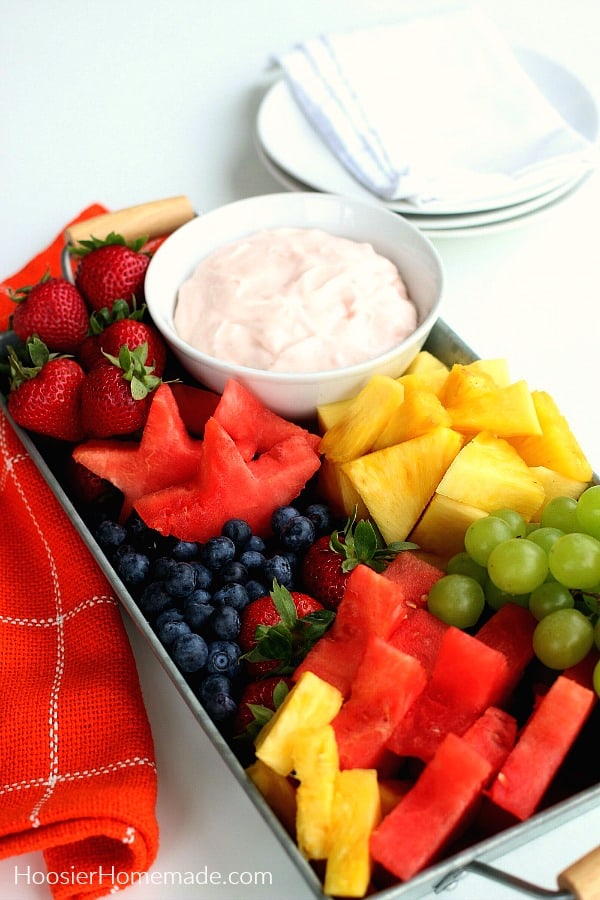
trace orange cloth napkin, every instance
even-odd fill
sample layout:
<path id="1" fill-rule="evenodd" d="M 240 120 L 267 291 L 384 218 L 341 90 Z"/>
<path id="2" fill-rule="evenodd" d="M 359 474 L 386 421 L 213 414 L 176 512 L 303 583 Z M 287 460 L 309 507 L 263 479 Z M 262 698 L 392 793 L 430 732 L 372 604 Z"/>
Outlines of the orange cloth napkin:
<path id="1" fill-rule="evenodd" d="M 158 827 L 155 814 L 156 778 L 153 743 L 134 660 L 116 599 L 110 585 L 33 462 L 4 411 L 0 412 L 0 858 L 42 850 L 47 868 L 44 879 L 57 900 L 101 897 L 138 879 L 154 862 L 158 845 Z M 60 253 L 61 241 L 52 245 L 17 275 L 46 271 Z M 104 210 L 92 206 L 89 216 Z"/>

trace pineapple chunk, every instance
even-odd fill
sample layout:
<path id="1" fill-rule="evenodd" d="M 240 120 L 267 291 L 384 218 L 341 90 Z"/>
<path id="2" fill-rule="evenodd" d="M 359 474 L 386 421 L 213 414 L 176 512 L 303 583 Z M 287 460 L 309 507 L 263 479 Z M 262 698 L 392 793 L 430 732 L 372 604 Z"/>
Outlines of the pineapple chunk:
<path id="1" fill-rule="evenodd" d="M 338 773 L 336 780 L 332 816 L 332 842 L 326 866 L 324 882 L 324 894 L 342 897 L 364 897 L 371 881 L 372 865 L 369 845 L 371 833 L 381 820 L 381 806 L 376 769 L 348 769 Z"/>
<path id="2" fill-rule="evenodd" d="M 296 791 L 295 787 L 289 778 L 280 775 L 260 760 L 256 760 L 245 770 L 248 776 L 267 802 L 269 806 L 290 835 L 295 839 L 296 821 Z"/>
<path id="3" fill-rule="evenodd" d="M 282 776 L 290 775 L 294 767 L 294 745 L 299 728 L 318 727 L 330 723 L 341 707 L 344 698 L 339 690 L 309 671 L 305 671 L 301 676 L 270 719 L 261 730 L 255 740 L 256 757 Z"/>
<path id="4" fill-rule="evenodd" d="M 541 513 L 548 502 L 555 497 L 560 496 L 566 496 L 577 499 L 589 485 L 589 481 L 581 481 L 570 478 L 543 466 L 530 467 L 535 478 L 544 486 L 545 497 L 542 505 L 533 518 L 535 521 L 539 521 Z"/>
<path id="5" fill-rule="evenodd" d="M 335 425 L 346 417 L 353 398 L 348 398 L 323 404 L 317 407 L 317 423 L 320 433 L 324 434 Z"/>
<path id="6" fill-rule="evenodd" d="M 462 432 L 474 434 L 483 431 L 489 431 L 500 437 L 509 438 L 519 435 L 529 435 L 540 436 L 542 431 L 529 388 L 525 381 L 519 381 L 504 387 L 494 387 L 476 392 L 467 397 L 446 404 L 450 417 L 452 427 Z"/>
<path id="7" fill-rule="evenodd" d="M 511 439 L 511 443 L 530 467 L 543 466 L 576 481 L 590 481 L 593 473 L 590 465 L 564 416 L 560 412 L 553 398 L 545 391 L 532 391 L 532 398 L 541 427 L 541 436 L 515 437 Z"/>
<path id="8" fill-rule="evenodd" d="M 461 448 L 463 439 L 457 432 L 445 427 L 439 427 L 413 439 L 368 454 L 345 464 L 341 467 L 361 497 L 386 542 L 405 540 L 433 494 L 440 479 Z"/>
<path id="9" fill-rule="evenodd" d="M 487 432 L 482 432 L 465 445 L 450 466 L 436 488 L 439 494 L 489 513 L 499 508 L 509 507 L 519 512 L 529 522 L 544 501 L 544 490 L 542 485 L 513 447 L 507 441 Z"/>
<path id="10" fill-rule="evenodd" d="M 511 382 L 507 360 L 504 358 L 495 358 L 493 359 L 477 359 L 465 367 L 471 371 L 484 372 L 491 377 L 495 385 L 501 387 L 507 387 Z"/>
<path id="11" fill-rule="evenodd" d="M 327 459 L 338 462 L 345 462 L 361 456 L 369 451 L 382 429 L 404 400 L 404 388 L 393 378 L 383 375 L 373 375 L 365 386 L 352 400 L 341 419 L 323 435 L 319 450 Z"/>
<path id="12" fill-rule="evenodd" d="M 419 374 L 423 372 L 427 372 L 433 370 L 442 370 L 448 372 L 448 367 L 429 351 L 420 350 L 406 369 L 404 374 Z"/>
<path id="13" fill-rule="evenodd" d="M 330 724 L 314 728 L 301 728 L 294 736 L 293 760 L 295 775 L 299 782 L 296 794 L 297 807 L 296 820 L 296 837 L 298 848 L 307 859 L 327 859 L 332 843 L 332 813 L 336 779 L 339 772 L 339 759 L 334 729 Z"/>
<path id="14" fill-rule="evenodd" d="M 493 390 L 497 387 L 491 375 L 483 369 L 479 369 L 457 363 L 453 365 L 447 377 L 440 395 L 441 402 L 447 407 L 467 405 L 470 401 Z"/>
<path id="15" fill-rule="evenodd" d="M 350 516 L 356 507 L 358 519 L 368 519 L 368 511 L 362 499 L 343 470 L 342 464 L 323 459 L 319 470 L 318 479 L 320 492 L 330 505 L 334 513 L 338 515 Z"/>
<path id="16" fill-rule="evenodd" d="M 484 511 L 448 497 L 436 492 L 432 498 L 419 521 L 409 536 L 410 540 L 418 544 L 423 550 L 434 554 L 447 560 L 455 554 L 464 550 L 464 535 L 469 525 L 474 521 L 487 515 Z"/>
<path id="17" fill-rule="evenodd" d="M 393 416 L 392 415 L 373 445 L 373 450 L 382 449 L 412 438 L 418 436 L 439 426 L 450 426 L 450 415 L 433 392 L 414 389 L 405 391 L 404 401 Z"/>
<path id="18" fill-rule="evenodd" d="M 439 397 L 448 376 L 448 370 L 444 367 L 440 368 L 429 368 L 414 372 L 408 372 L 397 378 L 396 381 L 407 389 L 416 389 L 430 391 Z"/>

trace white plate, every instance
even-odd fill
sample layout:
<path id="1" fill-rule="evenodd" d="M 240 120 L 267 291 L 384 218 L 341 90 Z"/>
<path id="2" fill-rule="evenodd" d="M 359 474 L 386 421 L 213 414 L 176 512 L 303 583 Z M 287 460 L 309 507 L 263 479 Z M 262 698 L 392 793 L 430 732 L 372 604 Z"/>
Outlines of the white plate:
<path id="1" fill-rule="evenodd" d="M 275 164 L 288 175 L 302 183 L 305 191 L 307 187 L 317 190 L 374 200 L 397 212 L 429 217 L 436 215 L 451 215 L 482 212 L 518 204 L 563 187 L 562 179 L 546 184 L 545 188 L 534 191 L 531 186 L 518 188 L 484 203 L 480 200 L 447 206 L 441 201 L 428 203 L 427 208 L 419 208 L 406 200 L 384 201 L 377 198 L 352 177 L 316 133 L 296 103 L 285 81 L 281 79 L 270 88 L 262 102 L 257 115 L 256 129 L 261 146 Z M 515 53 L 526 72 L 566 121 L 585 138 L 594 144 L 597 140 L 599 123 L 597 107 L 589 91 L 573 74 L 551 59 L 530 50 L 516 49 Z"/>
<path id="2" fill-rule="evenodd" d="M 479 234 L 489 234 L 492 226 L 496 226 L 493 230 L 498 230 L 497 226 L 512 227 L 529 222 L 535 213 L 548 209 L 586 180 L 588 176 L 584 175 L 564 183 L 542 195 L 520 203 L 481 212 L 439 215 L 414 215 L 410 211 L 401 214 L 430 237 L 464 237 Z M 265 167 L 276 181 L 289 190 L 295 192 L 318 191 L 292 176 L 274 162 L 261 144 L 257 134 L 255 143 L 258 156 Z M 377 202 L 368 192 L 364 192 L 372 201 Z"/>

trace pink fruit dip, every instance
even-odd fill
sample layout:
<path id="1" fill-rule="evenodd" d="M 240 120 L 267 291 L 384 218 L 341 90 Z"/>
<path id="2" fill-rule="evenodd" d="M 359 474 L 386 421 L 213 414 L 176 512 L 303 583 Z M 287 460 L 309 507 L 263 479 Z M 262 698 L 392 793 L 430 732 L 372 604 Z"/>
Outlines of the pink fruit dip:
<path id="1" fill-rule="evenodd" d="M 257 369 L 284 372 L 307 372 L 348 366 L 384 353 L 417 329 L 417 311 L 393 262 L 376 253 L 371 245 L 335 236 L 319 229 L 286 227 L 259 231 L 215 251 L 201 261 L 191 277 L 180 288 L 173 322 L 179 336 L 197 349 L 221 360 Z"/>

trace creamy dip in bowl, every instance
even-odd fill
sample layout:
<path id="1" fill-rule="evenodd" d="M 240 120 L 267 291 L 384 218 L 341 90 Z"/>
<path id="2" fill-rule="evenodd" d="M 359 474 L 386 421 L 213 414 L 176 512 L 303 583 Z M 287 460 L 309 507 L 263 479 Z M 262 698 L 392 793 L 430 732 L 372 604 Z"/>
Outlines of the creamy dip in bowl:
<path id="1" fill-rule="evenodd" d="M 402 217 L 374 203 L 335 195 L 299 192 L 263 195 L 235 202 L 198 216 L 178 229 L 158 248 L 148 267 L 145 284 L 145 298 L 150 315 L 176 358 L 192 377 L 204 386 L 220 392 L 231 377 L 241 382 L 272 410 L 291 419 L 308 419 L 314 416 L 318 405 L 355 395 L 374 373 L 397 376 L 405 370 L 425 342 L 439 315 L 444 273 L 437 252 L 426 236 Z M 415 320 L 410 323 L 407 337 L 390 336 L 393 316 L 385 312 L 383 324 L 371 329 L 386 346 L 368 347 L 367 327 L 359 328 L 361 338 L 339 340 L 339 327 L 330 323 L 331 309 L 325 302 L 319 313 L 321 337 L 330 347 L 310 350 L 315 338 L 308 333 L 294 335 L 289 314 L 276 327 L 268 315 L 261 318 L 271 333 L 267 341 L 270 355 L 281 357 L 272 369 L 257 366 L 258 359 L 245 356 L 245 365 L 237 354 L 258 343 L 263 354 L 265 341 L 249 334 L 249 323 L 236 321 L 233 335 L 223 341 L 219 353 L 228 344 L 230 359 L 218 358 L 215 347 L 209 352 L 196 347 L 179 331 L 183 305 L 178 311 L 180 291 L 200 264 L 230 245 L 244 246 L 253 235 L 282 230 L 316 232 L 368 246 L 367 255 L 375 254 L 384 259 L 384 268 L 397 270 L 391 279 L 398 289 L 397 301 L 402 308 L 408 296 Z M 334 357 L 336 341 L 341 345 L 359 344 L 370 355 L 350 364 Z M 226 319 L 216 299 L 210 305 L 217 318 Z M 306 328 L 315 330 L 314 314 L 303 322 Z M 201 326 L 202 332 L 214 330 L 215 321 Z M 297 359 L 298 368 L 292 369 L 291 357 L 303 357 L 304 361 Z M 319 296 L 317 278 L 310 293 Z M 255 251 L 252 267 L 259 272 Z M 326 336 L 328 331 L 334 331 L 333 341 Z M 296 311 L 296 324 L 304 319 Z M 307 280 L 315 282 L 314 272 Z"/>

